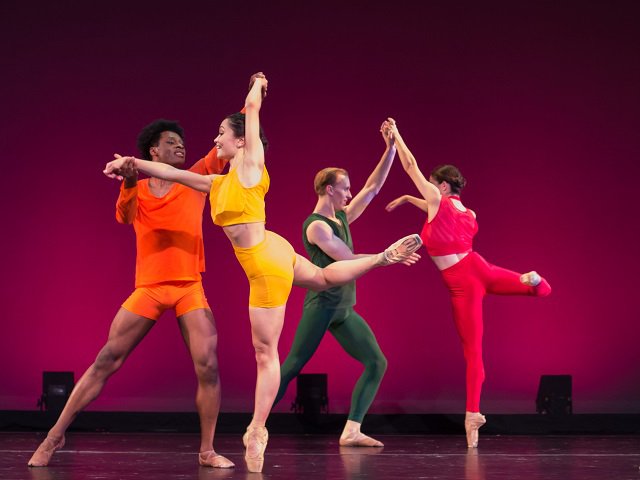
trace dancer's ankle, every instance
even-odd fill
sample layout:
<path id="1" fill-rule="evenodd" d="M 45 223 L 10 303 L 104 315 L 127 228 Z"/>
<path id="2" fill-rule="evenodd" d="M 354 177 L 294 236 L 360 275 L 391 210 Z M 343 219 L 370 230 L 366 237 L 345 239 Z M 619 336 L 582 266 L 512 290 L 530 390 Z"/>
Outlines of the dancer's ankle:
<path id="1" fill-rule="evenodd" d="M 355 434 L 361 433 L 361 423 L 350 420 L 347 420 L 347 421 L 344 427 L 342 434 L 343 437 L 348 436 Z"/>

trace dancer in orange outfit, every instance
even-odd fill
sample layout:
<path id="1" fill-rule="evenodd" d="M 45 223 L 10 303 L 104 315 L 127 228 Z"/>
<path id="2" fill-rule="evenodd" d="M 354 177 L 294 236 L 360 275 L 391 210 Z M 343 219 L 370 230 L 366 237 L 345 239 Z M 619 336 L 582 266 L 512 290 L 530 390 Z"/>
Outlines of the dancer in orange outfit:
<path id="1" fill-rule="evenodd" d="M 260 128 L 259 113 L 267 86 L 267 79 L 263 76 L 256 79 L 245 101 L 246 115 L 240 113 L 231 115 L 222 121 L 216 141 L 219 157 L 230 161 L 230 169 L 227 175 L 202 176 L 156 163 L 128 157 L 120 157 L 106 165 L 104 173 L 109 176 L 117 176 L 120 170 L 130 165 L 152 176 L 182 183 L 202 192 L 210 192 L 211 210 L 214 223 L 223 227 L 250 282 L 249 313 L 257 365 L 257 377 L 253 418 L 243 438 L 246 449 L 245 456 L 249 471 L 262 471 L 268 435 L 265 424 L 278 390 L 280 379 L 280 367 L 277 347 L 284 320 L 286 303 L 292 284 L 315 290 L 322 290 L 352 281 L 373 268 L 399 262 L 413 262 L 417 257 L 414 252 L 422 245 L 418 235 L 411 235 L 400 240 L 380 254 L 358 259 L 336 262 L 322 269 L 296 253 L 285 239 L 265 228 L 265 198 L 269 185 L 269 177 L 264 162 L 265 140 Z"/>
<path id="2" fill-rule="evenodd" d="M 423 198 L 404 195 L 387 204 L 388 212 L 407 202 L 423 210 L 427 216 L 421 235 L 428 252 L 441 274 L 451 296 L 455 325 L 461 341 L 467 366 L 466 377 L 467 391 L 465 425 L 468 447 L 473 448 L 478 446 L 479 429 L 486 421 L 479 409 L 481 390 L 485 375 L 482 354 L 483 318 L 482 313 L 483 298 L 487 294 L 545 296 L 552 292 L 549 283 L 534 271 L 522 275 L 491 264 L 472 249 L 472 242 L 478 228 L 475 213 L 463 205 L 459 195 L 466 182 L 457 168 L 451 165 L 446 165 L 435 168 L 427 180 L 421 172 L 415 159 L 403 140 L 393 119 L 388 119 L 399 157 L 405 170 L 418 189 Z"/>
<path id="3" fill-rule="evenodd" d="M 217 332 L 215 322 L 202 288 L 201 273 L 205 270 L 202 231 L 202 215 L 207 195 L 170 181 L 154 178 L 137 180 L 137 171 L 129 166 L 120 172 L 124 180 L 116 206 L 116 218 L 119 223 L 132 224 L 136 233 L 137 248 L 135 290 L 118 311 L 111 325 L 107 341 L 92 364 L 78 381 L 57 421 L 27 464 L 32 467 L 48 466 L 54 452 L 63 447 L 67 429 L 79 412 L 98 396 L 110 376 L 118 370 L 132 351 L 151 329 L 164 311 L 171 308 L 175 311 L 184 341 L 193 361 L 198 383 L 195 403 L 200 417 L 201 437 L 199 463 L 204 466 L 224 468 L 234 467 L 233 463 L 213 450 L 213 441 L 220 404 L 220 388 L 217 359 Z M 158 119 L 146 127 L 138 136 L 138 146 L 143 157 L 154 163 L 180 168 L 185 161 L 184 133 L 178 123 Z M 220 173 L 227 162 L 218 158 L 217 149 L 213 149 L 189 169 L 190 174 L 199 176 Z"/>

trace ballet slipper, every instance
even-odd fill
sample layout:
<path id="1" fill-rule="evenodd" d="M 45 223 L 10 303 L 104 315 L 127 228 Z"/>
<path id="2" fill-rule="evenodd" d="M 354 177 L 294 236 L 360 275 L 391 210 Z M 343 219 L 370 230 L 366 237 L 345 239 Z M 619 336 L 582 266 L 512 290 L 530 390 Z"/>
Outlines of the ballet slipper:
<path id="1" fill-rule="evenodd" d="M 524 285 L 536 287 L 537 286 L 541 283 L 542 279 L 542 278 L 536 271 L 532 271 L 521 275 L 520 279 L 521 283 L 526 284 Z"/>
<path id="2" fill-rule="evenodd" d="M 215 468 L 231 468 L 235 467 L 234 463 L 225 457 L 221 455 L 216 453 L 214 450 L 199 452 L 199 464 L 203 466 Z"/>
<path id="3" fill-rule="evenodd" d="M 258 473 L 262 472 L 264 461 L 264 452 L 265 452 L 268 440 L 268 432 L 265 426 L 249 426 L 243 437 L 243 443 L 246 449 L 245 454 L 245 459 L 248 471 Z"/>
<path id="4" fill-rule="evenodd" d="M 479 428 L 483 426 L 486 422 L 486 417 L 478 412 L 471 412 L 467 411 L 465 417 L 465 426 L 468 448 L 477 448 L 479 439 Z"/>
<path id="5" fill-rule="evenodd" d="M 531 271 L 520 276 L 520 281 L 525 285 L 534 287 L 536 296 L 544 297 L 551 293 L 551 288 L 548 282 L 535 271 Z"/>
<path id="6" fill-rule="evenodd" d="M 346 435 L 340 436 L 339 445 L 345 447 L 382 447 L 385 445 L 379 441 L 360 432 L 356 432 Z"/>
<path id="7" fill-rule="evenodd" d="M 48 465 L 55 451 L 61 449 L 65 443 L 65 437 L 63 436 L 57 441 L 47 436 L 34 453 L 28 463 L 28 467 L 44 467 Z"/>
<path id="8" fill-rule="evenodd" d="M 380 255 L 379 264 L 384 265 L 389 265 L 406 260 L 422 246 L 422 240 L 418 234 L 412 234 L 402 238 L 390 246 Z"/>

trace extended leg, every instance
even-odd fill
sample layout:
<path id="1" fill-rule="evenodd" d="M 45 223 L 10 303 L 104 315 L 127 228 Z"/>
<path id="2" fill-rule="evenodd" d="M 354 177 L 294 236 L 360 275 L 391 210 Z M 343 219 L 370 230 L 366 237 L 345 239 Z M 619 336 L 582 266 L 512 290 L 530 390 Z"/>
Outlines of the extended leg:
<path id="1" fill-rule="evenodd" d="M 542 277 L 535 272 L 529 272 L 524 274 L 520 274 L 515 272 L 489 263 L 478 255 L 476 264 L 486 288 L 487 293 L 501 295 L 511 295 L 546 296 L 551 293 L 551 288 L 548 282 Z"/>
<path id="2" fill-rule="evenodd" d="M 323 268 L 318 267 L 302 256 L 297 255 L 294 271 L 294 284 L 311 290 L 320 291 L 335 286 L 343 285 L 358 278 L 370 270 L 374 268 L 404 261 L 411 261 L 422 244 L 419 236 L 414 234 L 405 237 L 392 245 L 386 250 L 380 254 L 349 260 L 337 261 Z"/>
<path id="3" fill-rule="evenodd" d="M 100 351 L 95 361 L 85 372 L 75 386 L 58 420 L 49 432 L 47 437 L 29 460 L 28 465 L 34 467 L 47 466 L 54 452 L 64 445 L 64 434 L 79 412 L 98 396 L 110 376 L 120 368 L 127 357 L 135 347 L 149 331 L 155 323 L 154 321 L 120 308 L 111 325 L 107 342 Z"/>

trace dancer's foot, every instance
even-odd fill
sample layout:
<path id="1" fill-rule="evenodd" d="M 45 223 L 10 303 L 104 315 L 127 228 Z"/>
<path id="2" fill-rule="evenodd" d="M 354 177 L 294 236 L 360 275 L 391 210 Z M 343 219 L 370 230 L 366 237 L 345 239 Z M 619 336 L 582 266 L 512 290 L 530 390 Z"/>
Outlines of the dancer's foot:
<path id="1" fill-rule="evenodd" d="M 529 286 L 535 286 L 539 285 L 542 280 L 542 278 L 536 271 L 532 271 L 521 275 L 520 279 L 521 283 L 522 283 Z"/>
<path id="2" fill-rule="evenodd" d="M 531 271 L 520 276 L 520 281 L 525 285 L 534 287 L 536 296 L 541 296 L 541 297 L 549 295 L 551 292 L 551 288 L 548 282 L 535 271 Z"/>
<path id="3" fill-rule="evenodd" d="M 249 426 L 243 437 L 243 443 L 246 449 L 245 454 L 245 459 L 248 471 L 257 473 L 262 472 L 264 461 L 264 452 L 265 452 L 268 440 L 268 432 L 265 426 Z"/>
<path id="4" fill-rule="evenodd" d="M 216 453 L 213 449 L 209 451 L 201 452 L 199 454 L 199 464 L 203 466 L 215 468 L 231 468 L 235 467 L 234 463 L 229 460 L 225 457 L 221 455 Z"/>
<path id="5" fill-rule="evenodd" d="M 47 436 L 34 453 L 28 463 L 28 467 L 44 467 L 48 465 L 55 451 L 61 449 L 65 443 L 65 437 L 63 436 L 58 439 L 48 436 Z"/>
<path id="6" fill-rule="evenodd" d="M 342 436 L 340 437 L 339 444 L 340 446 L 349 447 L 382 447 L 385 445 L 379 441 L 360 432 L 351 433 L 347 434 L 343 432 Z"/>
<path id="7" fill-rule="evenodd" d="M 486 422 L 486 418 L 478 412 L 471 412 L 467 411 L 465 417 L 465 426 L 467 442 L 469 448 L 477 448 L 478 444 L 479 436 L 479 428 L 483 426 Z"/>
<path id="8" fill-rule="evenodd" d="M 418 234 L 411 234 L 399 240 L 386 249 L 384 252 L 379 255 L 378 263 L 381 265 L 388 265 L 408 260 L 422 245 L 422 240 Z"/>

